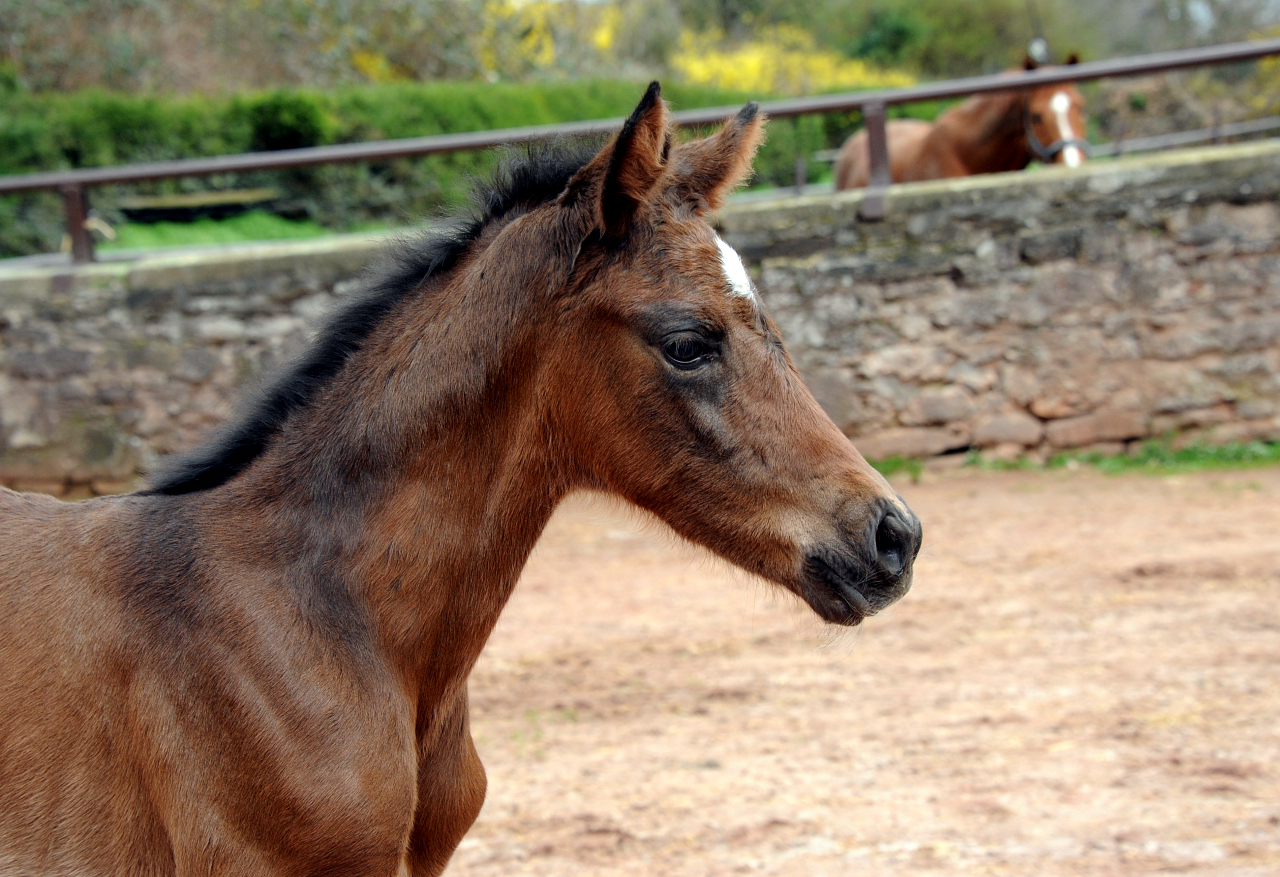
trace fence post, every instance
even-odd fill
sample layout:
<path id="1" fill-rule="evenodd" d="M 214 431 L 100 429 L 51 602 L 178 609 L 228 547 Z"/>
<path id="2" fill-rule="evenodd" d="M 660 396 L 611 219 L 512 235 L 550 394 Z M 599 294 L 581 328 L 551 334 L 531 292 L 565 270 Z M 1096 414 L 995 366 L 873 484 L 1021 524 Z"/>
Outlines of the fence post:
<path id="1" fill-rule="evenodd" d="M 795 147 L 794 176 L 796 195 L 802 195 L 807 181 L 807 165 L 801 138 L 801 131 L 798 115 L 791 118 Z"/>
<path id="2" fill-rule="evenodd" d="M 869 181 L 864 193 L 859 213 L 863 220 L 876 221 L 883 219 L 885 212 L 885 191 L 892 182 L 888 154 L 884 103 L 877 101 L 863 105 L 862 112 L 867 131 L 870 163 Z"/>
<path id="3" fill-rule="evenodd" d="M 75 184 L 61 187 L 64 204 L 66 231 L 71 243 L 71 254 L 73 263 L 81 264 L 94 261 L 94 245 L 91 233 L 85 224 L 89 214 L 89 204 L 87 188 Z"/>

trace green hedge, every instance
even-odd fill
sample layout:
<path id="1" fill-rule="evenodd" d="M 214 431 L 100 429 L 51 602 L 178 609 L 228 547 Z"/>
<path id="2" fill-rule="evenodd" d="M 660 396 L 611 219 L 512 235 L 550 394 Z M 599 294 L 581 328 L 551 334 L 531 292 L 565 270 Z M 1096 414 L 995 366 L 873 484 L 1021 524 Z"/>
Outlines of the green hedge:
<path id="1" fill-rule="evenodd" d="M 11 90 L 0 93 L 0 173 L 7 174 L 479 130 L 621 116 L 629 113 L 644 90 L 641 82 L 583 81 L 568 83 L 498 84 L 461 83 L 395 84 L 321 91 L 280 91 L 223 98 L 154 98 L 95 91 L 33 95 Z M 122 196 L 267 186 L 282 192 L 281 211 L 339 230 L 372 221 L 411 222 L 463 200 L 474 176 L 486 174 L 495 160 L 494 151 L 261 173 L 185 178 L 129 187 L 104 187 L 92 190 L 93 207 L 110 223 L 122 220 L 114 206 Z M 0 257 L 55 250 L 62 237 L 60 200 L 52 194 L 0 197 Z M 816 117 L 774 123 L 756 165 L 758 182 L 792 183 L 796 148 L 811 151 L 829 145 L 833 127 Z M 713 88 L 670 85 L 663 92 L 675 109 L 738 104 L 748 96 Z M 814 177 L 822 168 L 810 165 Z"/>

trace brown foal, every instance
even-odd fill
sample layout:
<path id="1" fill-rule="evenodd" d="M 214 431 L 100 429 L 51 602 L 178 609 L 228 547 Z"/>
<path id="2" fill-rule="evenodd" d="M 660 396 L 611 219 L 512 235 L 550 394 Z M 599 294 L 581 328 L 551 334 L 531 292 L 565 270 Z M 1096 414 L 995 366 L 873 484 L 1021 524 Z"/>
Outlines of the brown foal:
<path id="1" fill-rule="evenodd" d="M 829 622 L 852 625 L 906 593 L 920 541 L 919 521 L 828 419 L 802 384 L 739 259 L 705 220 L 747 172 L 764 123 L 751 104 L 713 137 L 678 145 L 655 82 L 619 135 L 597 153 L 561 148 L 506 165 L 471 222 L 399 250 L 397 266 L 336 318 L 310 351 L 207 445 L 179 460 L 140 493 L 71 504 L 0 490 L 0 875 L 438 875 L 478 813 L 487 785 L 468 727 L 467 678 L 549 516 L 570 490 L 604 490 L 651 511 L 687 538 L 796 593 Z"/>

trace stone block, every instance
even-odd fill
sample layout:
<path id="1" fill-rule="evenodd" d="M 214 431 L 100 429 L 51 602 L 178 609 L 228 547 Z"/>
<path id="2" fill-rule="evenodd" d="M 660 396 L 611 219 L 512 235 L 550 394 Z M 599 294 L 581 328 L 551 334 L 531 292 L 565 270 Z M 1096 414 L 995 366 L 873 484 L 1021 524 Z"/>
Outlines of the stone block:
<path id="1" fill-rule="evenodd" d="M 47 479 L 18 479 L 8 485 L 11 489 L 21 493 L 37 493 L 60 497 L 66 492 L 67 486 L 64 481 Z"/>
<path id="2" fill-rule="evenodd" d="M 1236 403 L 1236 413 L 1243 420 L 1254 420 L 1272 417 L 1277 413 L 1277 406 L 1274 401 L 1267 399 L 1249 399 Z"/>
<path id="3" fill-rule="evenodd" d="M 978 368 L 968 362 L 959 362 L 951 367 L 945 374 L 945 381 L 965 387 L 972 391 L 980 393 L 990 389 L 996 385 L 998 377 L 995 371 L 990 368 Z"/>
<path id="4" fill-rule="evenodd" d="M 220 358 L 215 351 L 202 347 L 196 347 L 183 352 L 178 363 L 172 371 L 172 375 L 181 380 L 193 383 L 202 383 L 208 380 L 220 363 Z"/>
<path id="5" fill-rule="evenodd" d="M 1020 448 L 1038 445 L 1044 434 L 1044 427 L 1041 421 L 1031 415 L 1019 412 L 1012 412 L 979 420 L 975 426 L 973 436 L 973 444 L 983 448 L 1004 445 L 1015 445 Z"/>
<path id="6" fill-rule="evenodd" d="M 1161 414 L 1154 414 L 1149 421 L 1149 430 L 1151 435 L 1160 436 L 1164 436 L 1179 429 L 1179 420 L 1177 415 Z"/>
<path id="7" fill-rule="evenodd" d="M 1231 442 L 1272 441 L 1280 440 L 1280 418 L 1268 418 L 1259 420 L 1239 421 L 1215 425 L 1205 432 L 1204 439 L 1212 444 L 1222 444 Z"/>
<path id="8" fill-rule="evenodd" d="M 1154 411 L 1162 414 L 1179 413 L 1195 409 L 1209 408 L 1223 402 L 1231 400 L 1231 392 L 1225 388 L 1214 384 L 1206 380 L 1194 385 L 1182 388 L 1180 392 L 1158 397 L 1152 405 Z"/>
<path id="9" fill-rule="evenodd" d="M 1227 403 L 1181 411 L 1177 416 L 1178 425 L 1182 428 L 1207 426 L 1221 423 L 1225 423 L 1235 419 L 1235 412 L 1232 405 Z"/>
<path id="10" fill-rule="evenodd" d="M 1099 456 L 1108 457 L 1118 456 L 1125 453 L 1126 447 L 1125 442 L 1115 441 L 1103 441 L 1080 447 L 1075 450 L 1085 454 L 1095 454 Z"/>
<path id="11" fill-rule="evenodd" d="M 1273 203 L 1259 203 L 1240 206 L 1221 202 L 1216 202 L 1207 209 L 1206 224 L 1221 228 L 1224 235 L 1236 241 L 1245 242 L 1266 242 L 1280 239 L 1280 207 Z"/>
<path id="12" fill-rule="evenodd" d="M 1001 385 L 1012 401 L 1021 406 L 1028 405 L 1037 398 L 1041 391 L 1041 383 L 1037 375 L 1027 368 L 1013 365 L 1004 365 L 1001 370 Z"/>
<path id="13" fill-rule="evenodd" d="M 9 448 L 16 451 L 32 450 L 46 447 L 49 443 L 47 438 L 33 430 L 25 429 L 16 429 L 10 436 L 7 443 Z"/>
<path id="14" fill-rule="evenodd" d="M 941 425 L 964 419 L 973 414 L 975 409 L 974 403 L 968 391 L 958 386 L 951 386 L 938 389 L 926 389 L 913 398 L 899 415 L 900 422 L 909 426 L 922 426 Z"/>
<path id="15" fill-rule="evenodd" d="M 1075 390 L 1060 389 L 1055 392 L 1047 393 L 1032 400 L 1029 406 L 1032 413 L 1038 417 L 1048 420 L 1072 417 L 1086 412 L 1092 407 L 1086 397 L 1081 393 Z"/>
<path id="16" fill-rule="evenodd" d="M 929 345 L 899 344 L 873 351 L 860 359 L 859 370 L 864 377 L 890 376 L 903 380 L 934 380 L 944 375 L 954 358 L 943 349 Z"/>
<path id="17" fill-rule="evenodd" d="M 1071 229 L 1046 232 L 1024 237 L 1021 243 L 1022 258 L 1028 263 L 1039 264 L 1064 259 L 1074 259 L 1081 251 L 1081 235 L 1079 231 Z"/>
<path id="18" fill-rule="evenodd" d="M 113 381 L 96 387 L 94 397 L 96 402 L 103 405 L 114 406 L 127 404 L 133 400 L 135 389 L 127 384 Z"/>
<path id="19" fill-rule="evenodd" d="M 1273 374 L 1275 370 L 1265 355 L 1257 353 L 1247 353 L 1226 357 L 1216 363 L 1205 368 L 1205 371 L 1232 381 L 1236 381 L 1253 377 L 1265 377 Z"/>
<path id="20" fill-rule="evenodd" d="M 1010 309 L 1009 317 L 1017 325 L 1025 329 L 1031 329 L 1046 326 L 1052 321 L 1054 310 L 1049 304 L 1037 297 L 1025 296 L 1014 302 Z"/>
<path id="21" fill-rule="evenodd" d="M 928 314 L 933 324 L 940 328 L 953 328 L 966 330 L 995 328 L 1007 316 L 1012 303 L 1022 294 L 1020 288 L 1010 284 L 990 284 L 978 290 L 954 291 L 948 295 L 936 297 L 931 303 L 923 303 L 929 307 Z"/>
<path id="22" fill-rule="evenodd" d="M 1140 349 L 1144 355 L 1151 358 L 1167 360 L 1178 360 L 1191 358 L 1203 353 L 1223 349 L 1223 340 L 1211 332 L 1202 330 L 1191 330 L 1182 332 L 1158 333 L 1143 337 L 1140 342 Z"/>
<path id="23" fill-rule="evenodd" d="M 865 414 L 859 404 L 850 372 L 846 369 L 825 368 L 807 372 L 804 376 L 805 384 L 828 415 L 836 425 L 846 432 L 852 431 L 865 420 Z"/>
<path id="24" fill-rule="evenodd" d="M 854 444 L 866 459 L 882 459 L 895 456 L 907 458 L 926 457 L 966 447 L 970 444 L 970 437 L 967 431 L 942 428 L 896 428 L 853 439 Z"/>
<path id="25" fill-rule="evenodd" d="M 1254 350 L 1268 347 L 1280 340 L 1280 316 L 1269 316 L 1242 321 L 1222 328 L 1218 332 L 1223 350 L 1233 353 L 1246 350 Z"/>
<path id="26" fill-rule="evenodd" d="M 245 321 L 232 317 L 223 315 L 195 318 L 191 322 L 193 335 L 200 341 L 213 342 L 222 342 L 243 340 L 248 335 L 248 328 Z"/>
<path id="27" fill-rule="evenodd" d="M 984 449 L 981 453 L 982 460 L 992 462 L 1013 463 L 1023 456 L 1025 448 L 1021 443 L 1007 442 Z"/>
<path id="28" fill-rule="evenodd" d="M 17 351 L 10 356 L 10 369 L 14 375 L 28 379 L 56 380 L 70 376 L 87 374 L 90 369 L 92 357 L 89 351 L 64 348 L 54 348 L 43 351 Z"/>
<path id="29" fill-rule="evenodd" d="M 89 486 L 95 496 L 104 496 L 115 495 L 133 492 L 142 486 L 142 480 L 136 477 L 122 480 L 106 480 L 100 479 L 91 481 Z"/>
<path id="30" fill-rule="evenodd" d="M 1045 434 L 1049 444 L 1056 448 L 1075 448 L 1106 441 L 1120 441 L 1145 437 L 1150 433 L 1146 417 L 1137 411 L 1098 411 L 1082 416 L 1054 420 L 1047 424 Z"/>

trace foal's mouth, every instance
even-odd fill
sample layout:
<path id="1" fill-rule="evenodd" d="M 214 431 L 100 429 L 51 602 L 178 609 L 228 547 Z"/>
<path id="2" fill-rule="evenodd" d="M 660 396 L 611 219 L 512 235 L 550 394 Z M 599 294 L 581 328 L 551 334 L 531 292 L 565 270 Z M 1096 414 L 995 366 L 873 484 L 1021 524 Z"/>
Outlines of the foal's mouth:
<path id="1" fill-rule="evenodd" d="M 906 594 L 913 581 L 913 564 L 921 543 L 920 523 L 913 514 L 890 509 L 875 524 L 865 546 L 845 545 L 815 548 L 805 557 L 800 595 L 824 621 L 848 626 L 857 625 L 865 618 L 875 614 Z"/>
<path id="2" fill-rule="evenodd" d="M 811 555 L 805 562 L 801 596 L 825 622 L 849 626 L 857 625 L 865 618 L 875 614 L 904 595 L 911 587 L 912 575 L 909 569 L 896 576 L 887 576 L 865 568 L 860 562 L 857 569 L 850 568 L 853 564 L 839 564 L 827 555 Z"/>

